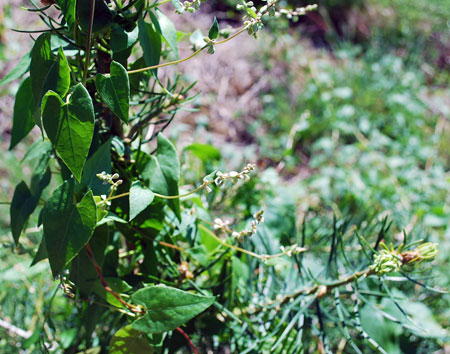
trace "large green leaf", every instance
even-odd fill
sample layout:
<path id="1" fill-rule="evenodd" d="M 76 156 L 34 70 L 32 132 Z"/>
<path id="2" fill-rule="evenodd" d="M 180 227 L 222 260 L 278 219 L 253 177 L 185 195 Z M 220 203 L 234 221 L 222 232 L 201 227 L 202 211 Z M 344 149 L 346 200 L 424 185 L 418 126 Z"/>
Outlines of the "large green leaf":
<path id="1" fill-rule="evenodd" d="M 102 100 L 111 110 L 115 114 L 124 122 L 128 123 L 129 111 L 130 88 L 127 71 L 120 63 L 113 61 L 110 67 L 110 73 L 108 76 L 101 74 L 96 74 L 95 85 Z"/>
<path id="2" fill-rule="evenodd" d="M 154 198 L 154 193 L 149 189 L 144 187 L 140 181 L 134 181 L 130 189 L 129 201 L 130 209 L 130 215 L 129 220 L 131 221 L 133 219 L 153 202 Z"/>
<path id="3" fill-rule="evenodd" d="M 96 175 L 104 171 L 109 174 L 111 171 L 111 139 L 110 139 L 99 147 L 91 157 L 87 160 L 83 170 L 83 175 L 80 183 L 84 186 L 88 186 L 93 192 L 95 196 L 96 195 L 108 194 L 111 186 L 102 182 Z"/>
<path id="4" fill-rule="evenodd" d="M 35 124 L 33 114 L 35 107 L 32 97 L 33 97 L 32 93 L 31 78 L 27 77 L 21 84 L 16 94 L 14 106 L 13 120 L 13 124 L 9 149 L 11 150 L 13 148 L 31 131 Z"/>
<path id="5" fill-rule="evenodd" d="M 156 12 L 157 17 L 160 27 L 162 36 L 169 45 L 173 52 L 176 60 L 178 58 L 178 50 L 177 31 L 174 25 L 170 19 L 161 11 Z"/>
<path id="6" fill-rule="evenodd" d="M 38 105 L 40 104 L 43 93 L 43 86 L 46 79 L 47 75 L 54 63 L 53 56 L 51 52 L 51 48 L 50 39 L 51 37 L 49 33 L 42 33 L 36 40 L 32 49 L 31 54 L 30 73 L 32 84 L 32 90 L 35 104 Z"/>
<path id="7" fill-rule="evenodd" d="M 147 335 L 139 331 L 134 329 L 129 325 L 122 328 L 115 333 L 111 340 L 110 345 L 109 354 L 150 354 L 158 352 L 150 345 Z"/>
<path id="8" fill-rule="evenodd" d="M 180 165 L 176 150 L 173 144 L 161 134 L 159 134 L 157 140 L 157 151 L 156 156 L 152 155 L 143 172 L 143 177 L 144 181 L 148 182 L 151 190 L 154 192 L 164 195 L 175 196 L 179 194 L 178 183 L 179 185 L 180 171 Z M 168 204 L 181 221 L 181 217 L 179 199 L 170 199 Z"/>
<path id="9" fill-rule="evenodd" d="M 81 179 L 82 172 L 92 139 L 94 131 L 94 110 L 92 102 L 88 92 L 81 83 L 75 86 L 75 87 L 68 103 L 64 103 L 60 96 L 56 93 L 50 90 L 44 97 L 42 107 L 43 124 L 46 132 L 49 138 L 55 147 L 56 151 L 78 181 Z"/>
<path id="10" fill-rule="evenodd" d="M 35 265 L 41 261 L 47 258 L 48 258 L 46 246 L 44 237 L 42 237 L 42 238 L 37 251 L 34 257 L 30 266 L 31 267 Z"/>
<path id="11" fill-rule="evenodd" d="M 141 18 L 138 23 L 139 33 L 139 40 L 143 50 L 143 55 L 145 62 L 147 66 L 151 66 L 159 64 L 161 53 L 162 42 L 160 33 L 154 23 L 150 24 L 145 22 Z"/>
<path id="12" fill-rule="evenodd" d="M 57 92 L 61 97 L 65 96 L 70 86 L 70 70 L 68 62 L 65 56 L 62 48 L 59 48 L 57 57 L 53 61 L 51 66 L 46 76 L 42 89 L 42 95 L 51 90 Z"/>
<path id="13" fill-rule="evenodd" d="M 104 0 L 95 0 L 95 8 L 93 25 L 92 30 L 94 32 L 98 32 L 104 29 L 113 23 L 113 14 L 106 4 Z M 89 27 L 90 12 L 90 8 L 91 0 L 77 0 L 77 7 L 76 12 L 79 23 L 83 31 L 87 32 Z"/>
<path id="14" fill-rule="evenodd" d="M 91 237 L 95 228 L 97 219 L 96 212 L 96 205 L 91 191 L 85 194 L 78 204 L 74 204 L 74 180 L 65 182 L 56 189 L 46 203 L 43 213 L 43 225 L 45 241 L 48 255 L 53 275 L 56 276 L 80 251 L 84 247 Z"/>
<path id="15" fill-rule="evenodd" d="M 31 78 L 32 90 L 35 104 L 39 105 L 42 97 L 48 90 L 52 90 L 63 96 L 66 94 L 70 85 L 70 68 L 62 49 L 60 48 L 56 57 L 51 50 L 51 36 L 47 32 L 37 38 L 31 52 L 30 74 Z"/>
<path id="16" fill-rule="evenodd" d="M 0 80 L 0 86 L 6 85 L 8 83 L 23 76 L 29 69 L 31 61 L 31 52 L 28 52 L 28 53 L 24 55 L 13 69 Z"/>
<path id="17" fill-rule="evenodd" d="M 204 296 L 194 294 L 171 287 L 161 286 L 150 286 L 134 293 L 131 297 L 134 302 L 143 306 L 146 310 L 145 315 L 132 323 L 131 328 L 147 333 L 158 333 L 170 331 L 184 324 L 211 306 L 216 298 Z"/>

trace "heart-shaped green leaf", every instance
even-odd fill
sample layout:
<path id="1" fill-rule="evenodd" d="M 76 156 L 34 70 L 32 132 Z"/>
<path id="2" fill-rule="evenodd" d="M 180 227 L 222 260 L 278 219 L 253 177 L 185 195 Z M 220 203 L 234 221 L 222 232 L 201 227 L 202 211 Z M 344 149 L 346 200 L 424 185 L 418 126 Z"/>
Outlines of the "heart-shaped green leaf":
<path id="1" fill-rule="evenodd" d="M 130 221 L 133 219 L 152 203 L 154 199 L 154 193 L 149 189 L 144 187 L 140 181 L 134 181 L 130 189 L 129 201 L 130 207 L 130 218 L 129 216 Z"/>
<path id="2" fill-rule="evenodd" d="M 161 134 L 159 134 L 157 140 L 157 151 L 156 156 L 151 155 L 149 160 L 142 174 L 145 182 L 149 183 L 150 189 L 154 192 L 165 195 L 174 196 L 178 195 L 179 191 L 178 187 L 180 175 L 180 165 L 176 150 L 173 144 Z M 179 199 L 171 199 L 167 203 L 181 221 L 181 214 L 180 210 Z"/>
<path id="3" fill-rule="evenodd" d="M 55 276 L 75 257 L 91 238 L 97 222 L 96 205 L 93 196 L 92 191 L 87 192 L 78 204 L 73 204 L 74 194 L 74 180 L 65 182 L 56 189 L 48 200 L 43 211 L 43 227 L 46 246 L 49 260 L 53 275 Z"/>
<path id="4" fill-rule="evenodd" d="M 161 286 L 150 286 L 134 293 L 131 297 L 134 302 L 143 306 L 146 310 L 145 315 L 131 324 L 131 328 L 147 333 L 158 333 L 170 331 L 184 324 L 211 306 L 216 301 L 214 297 L 203 296 L 194 294 L 171 287 Z"/>
<path id="5" fill-rule="evenodd" d="M 94 110 L 91 98 L 88 92 L 81 83 L 76 85 L 68 103 L 64 103 L 59 95 L 51 90 L 43 97 L 42 110 L 43 125 L 48 136 L 54 146 L 58 154 L 78 181 L 81 179 L 82 172 L 91 143 L 94 131 Z"/>
<path id="6" fill-rule="evenodd" d="M 52 52 L 51 47 L 51 37 L 49 33 L 45 33 L 40 36 L 36 40 L 31 52 L 30 75 L 34 102 L 38 108 L 41 104 L 41 100 L 45 93 L 50 90 L 57 92 L 60 96 L 64 97 L 70 86 L 70 69 L 66 58 L 61 48 L 59 49 L 57 58 Z"/>
<path id="7" fill-rule="evenodd" d="M 130 88 L 128 75 L 126 70 L 120 63 L 113 61 L 110 67 L 110 75 L 97 74 L 95 81 L 96 87 L 103 102 L 110 108 L 113 113 L 119 117 L 122 121 L 126 123 L 128 122 L 129 112 Z"/>

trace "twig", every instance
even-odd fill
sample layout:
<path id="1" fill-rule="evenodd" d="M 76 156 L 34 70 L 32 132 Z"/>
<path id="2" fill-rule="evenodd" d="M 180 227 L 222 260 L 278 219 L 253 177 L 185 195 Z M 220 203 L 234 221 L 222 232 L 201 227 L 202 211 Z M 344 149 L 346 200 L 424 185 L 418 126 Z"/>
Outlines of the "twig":
<path id="1" fill-rule="evenodd" d="M 95 260 L 91 249 L 89 243 L 86 244 L 86 249 L 88 256 L 96 271 L 103 286 L 106 291 L 113 295 L 116 299 L 130 310 L 136 313 L 141 314 L 146 311 L 142 308 L 143 307 L 140 307 L 130 304 L 123 300 L 121 296 L 110 288 L 107 283 L 102 274 L 101 268 L 100 267 L 96 262 Z"/>
<path id="2" fill-rule="evenodd" d="M 1 319 L 0 320 L 0 327 L 1 327 L 14 334 L 18 336 L 23 338 L 27 339 L 33 334 L 29 331 L 25 331 L 13 325 L 8 322 Z"/>
<path id="3" fill-rule="evenodd" d="M 328 291 L 340 286 L 350 283 L 362 277 L 367 277 L 375 273 L 373 269 L 368 268 L 362 271 L 356 272 L 344 278 L 333 283 L 327 284 L 316 284 L 308 288 L 304 288 L 292 294 L 284 296 L 279 303 L 281 305 L 286 303 L 293 299 L 297 298 L 299 296 L 303 295 L 307 295 L 317 293 L 318 297 L 321 297 L 328 293 Z"/>
<path id="4" fill-rule="evenodd" d="M 192 351 L 194 354 L 198 354 L 198 352 L 196 348 L 188 335 L 179 327 L 177 327 L 176 330 L 186 339 L 189 344 L 190 348 L 191 346 Z"/>

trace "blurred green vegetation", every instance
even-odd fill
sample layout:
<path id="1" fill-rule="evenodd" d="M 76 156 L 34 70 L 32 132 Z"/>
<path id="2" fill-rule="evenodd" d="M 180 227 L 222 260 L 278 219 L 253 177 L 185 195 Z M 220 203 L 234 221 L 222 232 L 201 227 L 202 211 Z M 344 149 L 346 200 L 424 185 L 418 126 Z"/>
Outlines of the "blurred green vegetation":
<path id="1" fill-rule="evenodd" d="M 275 244 L 267 245 L 259 238 L 252 240 L 258 249 L 268 253 L 278 249 L 279 244 L 290 244 L 289 235 L 296 234 L 298 219 L 308 220 L 308 233 L 320 239 L 333 225 L 333 215 L 342 220 L 351 219 L 354 224 L 370 233 L 375 231 L 362 220 L 378 220 L 387 215 L 394 223 L 392 239 L 405 228 L 415 237 L 441 243 L 438 266 L 433 269 L 433 286 L 449 287 L 448 265 L 450 246 L 450 174 L 450 142 L 449 69 L 448 63 L 450 3 L 444 0 L 424 1 L 387 0 L 319 1 L 323 18 L 335 27 L 324 34 L 330 47 L 326 50 L 299 43 L 299 34 L 267 36 L 261 46 L 260 59 L 269 71 L 278 65 L 283 68 L 283 75 L 270 80 L 270 89 L 260 95 L 263 111 L 247 128 L 258 146 L 258 156 L 268 168 L 258 178 L 235 192 L 228 205 L 215 205 L 222 212 L 252 214 L 260 204 L 267 203 L 269 211 L 264 231 Z M 8 206 L 0 205 L 2 216 L 0 220 L 0 318 L 38 336 L 45 332 L 45 337 L 61 342 L 68 351 L 76 335 L 71 329 L 79 325 L 73 321 L 75 311 L 86 311 L 75 303 L 60 297 L 52 298 L 57 286 L 50 278 L 47 263 L 41 263 L 30 270 L 28 266 L 40 240 L 39 231 L 27 232 L 19 249 L 13 249 L 13 241 L 8 229 Z M 362 308 L 361 316 L 367 332 L 390 349 L 389 353 L 430 353 L 446 345 L 440 338 L 421 339 L 420 334 L 412 334 L 382 318 L 368 318 L 371 308 Z M 423 321 L 438 330 L 449 325 L 448 298 L 431 294 L 419 304 L 405 297 L 411 289 L 402 289 L 396 294 L 412 312 L 425 305 Z M 199 158 L 185 153 L 185 181 L 194 182 L 205 172 L 231 164 L 236 151 L 231 148 L 220 155 L 216 151 Z M 1 153 L 0 160 L 2 168 L 0 201 L 9 200 L 14 183 L 27 176 L 26 165 L 20 166 L 12 153 Z M 37 350 L 37 345 L 28 347 L 27 341 L 0 328 L 0 352 L 17 353 L 17 347 L 30 351 Z M 353 15 L 367 21 L 371 31 L 360 37 L 357 22 L 349 22 Z M 386 299 L 379 302 L 384 311 L 391 313 L 398 311 L 390 300 Z M 299 206 L 305 215 L 294 215 Z M 331 20 L 338 15 L 342 23 Z M 280 265 L 281 273 L 289 271 Z M 5 57 L 4 51 L 0 50 L 2 61 Z M 388 327 L 389 333 L 379 331 Z"/>

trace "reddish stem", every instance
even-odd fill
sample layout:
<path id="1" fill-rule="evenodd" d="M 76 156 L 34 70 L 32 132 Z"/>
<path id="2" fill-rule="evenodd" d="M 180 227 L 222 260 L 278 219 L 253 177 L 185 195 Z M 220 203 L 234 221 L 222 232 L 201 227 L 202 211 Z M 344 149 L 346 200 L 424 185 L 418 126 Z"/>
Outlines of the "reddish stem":
<path id="1" fill-rule="evenodd" d="M 111 294 L 121 303 L 129 309 L 134 312 L 141 313 L 143 310 L 140 308 L 128 303 L 122 299 L 120 295 L 113 291 L 108 285 L 102 274 L 102 271 L 100 267 L 96 262 L 92 251 L 88 242 L 86 245 L 86 250 L 89 258 L 94 267 L 105 290 Z"/>
<path id="2" fill-rule="evenodd" d="M 177 327 L 176 330 L 186 339 L 190 346 L 192 351 L 194 354 L 198 354 L 198 352 L 196 348 L 188 335 L 179 327 Z"/>

